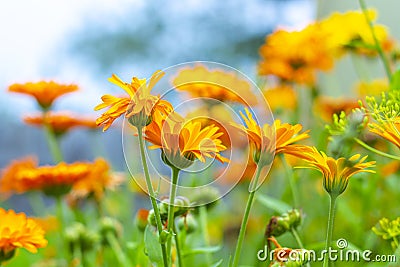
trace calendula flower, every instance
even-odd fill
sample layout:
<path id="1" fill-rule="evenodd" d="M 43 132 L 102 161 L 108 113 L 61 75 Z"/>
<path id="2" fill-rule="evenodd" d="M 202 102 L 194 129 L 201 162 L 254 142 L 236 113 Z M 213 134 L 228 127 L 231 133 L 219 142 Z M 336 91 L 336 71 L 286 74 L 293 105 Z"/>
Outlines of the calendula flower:
<path id="1" fill-rule="evenodd" d="M 261 75 L 274 75 L 278 77 L 282 80 L 304 84 L 314 84 L 316 80 L 316 70 L 326 71 L 333 67 L 333 59 L 331 52 L 325 44 L 324 40 L 326 33 L 321 30 L 318 24 L 312 24 L 300 31 L 293 31 L 279 30 L 274 32 L 266 37 L 265 44 L 260 48 L 259 52 L 262 59 L 258 66 L 258 73 Z"/>
<path id="2" fill-rule="evenodd" d="M 380 96 L 383 92 L 387 92 L 389 89 L 389 85 L 387 80 L 385 79 L 376 79 L 368 82 L 362 81 L 355 85 L 355 92 L 356 90 L 358 96 L 362 97 L 369 96 Z"/>
<path id="3" fill-rule="evenodd" d="M 95 129 L 97 126 L 94 119 L 81 117 L 77 115 L 75 115 L 65 112 L 45 112 L 47 113 L 37 115 L 25 116 L 23 120 L 26 123 L 34 126 L 43 127 L 47 124 L 49 125 L 55 134 L 59 136 L 64 134 L 70 130 L 74 128 L 81 127 L 91 129 Z"/>
<path id="4" fill-rule="evenodd" d="M 254 119 L 252 114 L 246 107 L 245 110 L 246 116 L 241 111 L 240 113 L 246 125 L 242 125 L 232 124 L 235 126 L 245 134 L 246 134 L 249 139 L 253 155 L 253 158 L 256 163 L 259 163 L 261 153 L 266 153 L 266 156 L 270 156 L 274 154 L 281 154 L 279 153 L 289 154 L 301 157 L 304 150 L 308 150 L 307 146 L 293 144 L 297 142 L 309 138 L 308 131 L 301 133 L 302 128 L 301 124 L 291 125 L 287 123 L 282 124 L 280 120 L 275 120 L 274 125 L 264 124 L 262 128 Z"/>
<path id="5" fill-rule="evenodd" d="M 297 98 L 296 94 L 294 90 L 291 86 L 287 85 L 282 85 L 274 87 L 270 88 L 267 88 L 263 93 L 272 111 L 289 110 L 293 110 L 297 105 Z"/>
<path id="6" fill-rule="evenodd" d="M 228 160 L 220 155 L 220 152 L 226 150 L 226 146 L 224 146 L 219 138 L 224 134 L 218 130 L 220 129 L 212 124 L 203 128 L 200 121 L 185 121 L 181 116 L 176 113 L 171 113 L 167 118 L 157 112 L 153 117 L 153 121 L 145 129 L 145 139 L 153 144 L 150 148 L 155 149 L 159 148 L 162 149 L 164 160 L 168 161 L 178 168 L 184 168 L 190 166 L 195 159 L 205 162 L 205 157 L 214 158 L 214 157 L 221 162 L 228 162 Z"/>
<path id="7" fill-rule="evenodd" d="M 38 248 L 42 248 L 47 245 L 47 241 L 44 236 L 44 232 L 42 228 L 32 219 L 28 218 L 24 213 L 17 213 L 13 210 L 5 210 L 1 207 L 0 209 L 0 264 L 4 261 L 9 260 L 14 254 L 16 249 L 20 248 L 24 248 L 32 253 L 36 253 Z"/>
<path id="8" fill-rule="evenodd" d="M 209 98 L 224 101 L 229 101 L 241 103 L 247 105 L 252 105 L 256 103 L 255 99 L 251 91 L 251 85 L 248 81 L 240 79 L 235 73 L 231 73 L 218 69 L 210 70 L 202 65 L 198 65 L 192 68 L 185 68 L 181 70 L 173 81 L 173 85 L 179 90 L 186 91 L 193 97 Z"/>
<path id="9" fill-rule="evenodd" d="M 327 122 L 331 122 L 334 114 L 340 115 L 343 110 L 347 115 L 354 109 L 359 107 L 358 99 L 344 98 L 335 98 L 323 96 L 317 98 L 314 104 L 314 113 L 319 115 L 323 120 Z"/>
<path id="10" fill-rule="evenodd" d="M 378 135 L 397 146 L 399 149 L 400 147 L 400 117 L 388 121 L 384 121 L 377 123 L 369 123 L 369 131 Z"/>
<path id="11" fill-rule="evenodd" d="M 112 173 L 111 172 L 109 164 L 103 159 L 99 158 L 94 161 L 91 165 L 90 172 L 82 179 L 80 179 L 73 184 L 72 189 L 69 195 L 69 201 L 76 202 L 77 200 L 89 197 L 94 197 L 95 201 L 100 201 L 103 197 L 106 190 L 113 190 L 124 181 L 123 176 Z"/>
<path id="12" fill-rule="evenodd" d="M 367 168 L 374 167 L 375 161 L 366 162 L 367 156 L 361 157 L 360 154 L 356 154 L 347 159 L 343 157 L 336 159 L 328 156 L 323 152 L 319 152 L 314 146 L 309 152 L 305 152 L 303 159 L 309 164 L 309 168 L 315 169 L 322 173 L 324 178 L 323 183 L 325 190 L 329 193 L 337 196 L 343 193 L 347 187 L 349 180 L 349 178 L 358 173 L 365 172 L 374 173 L 374 171 Z"/>
<path id="13" fill-rule="evenodd" d="M 122 81 L 119 77 L 114 74 L 108 80 L 112 83 L 124 89 L 128 95 L 123 97 L 117 97 L 110 95 L 105 95 L 101 98 L 103 102 L 95 107 L 95 110 L 99 110 L 108 107 L 110 108 L 100 116 L 96 121 L 97 125 L 104 125 L 103 131 L 106 131 L 117 118 L 126 113 L 126 116 L 131 124 L 138 127 L 142 127 L 148 124 L 151 120 L 151 116 L 155 110 L 160 110 L 161 112 L 168 113 L 173 109 L 171 104 L 165 100 L 161 100 L 158 96 L 154 96 L 149 93 L 154 86 L 162 77 L 165 74 L 159 70 L 152 75 L 148 84 L 146 84 L 146 79 L 140 79 L 133 77 L 130 84 Z"/>
<path id="14" fill-rule="evenodd" d="M 67 84 L 60 84 L 53 81 L 39 81 L 41 82 L 33 83 L 31 82 L 23 84 L 19 84 L 17 83 L 12 85 L 7 89 L 12 92 L 20 93 L 33 96 L 41 107 L 44 109 L 50 108 L 54 101 L 61 96 L 68 93 L 73 92 L 78 90 L 78 86 L 73 84 L 65 85 Z"/>
<path id="15" fill-rule="evenodd" d="M 0 192 L 7 193 L 24 193 L 29 191 L 40 190 L 49 195 L 56 196 L 68 193 L 74 183 L 86 177 L 90 172 L 92 168 L 92 164 L 88 163 L 80 162 L 69 164 L 62 162 L 54 166 L 38 166 L 37 161 L 33 158 L 28 158 L 13 162 L 3 171 L 0 183 Z"/>

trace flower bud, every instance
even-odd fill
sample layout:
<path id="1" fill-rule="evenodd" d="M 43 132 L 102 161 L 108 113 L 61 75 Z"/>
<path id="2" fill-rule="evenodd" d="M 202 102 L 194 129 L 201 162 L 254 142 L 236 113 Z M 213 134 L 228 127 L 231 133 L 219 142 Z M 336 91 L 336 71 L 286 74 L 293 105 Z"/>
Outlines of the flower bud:
<path id="1" fill-rule="evenodd" d="M 110 217 L 102 217 L 100 221 L 100 229 L 99 231 L 102 239 L 102 243 L 104 244 L 108 244 L 106 236 L 110 233 L 116 236 L 116 237 L 120 237 L 122 234 L 122 227 L 120 223 L 116 220 Z"/>
<path id="2" fill-rule="evenodd" d="M 302 214 L 299 210 L 295 209 L 293 209 L 283 214 L 280 216 L 273 216 L 270 220 L 268 224 L 265 232 L 265 236 L 268 238 L 272 236 L 279 236 L 294 228 L 296 228 L 301 224 L 302 220 Z"/>
<path id="3" fill-rule="evenodd" d="M 188 214 L 185 216 L 183 216 L 179 218 L 177 222 L 177 226 L 180 231 L 186 231 L 187 234 L 193 233 L 197 228 L 198 226 L 197 222 L 193 216 L 194 215 Z"/>
<path id="4" fill-rule="evenodd" d="M 149 210 L 144 209 L 140 209 L 137 211 L 136 218 L 136 224 L 139 229 L 139 230 L 144 231 L 146 226 L 147 226 L 148 222 L 149 212 L 150 214 Z"/>

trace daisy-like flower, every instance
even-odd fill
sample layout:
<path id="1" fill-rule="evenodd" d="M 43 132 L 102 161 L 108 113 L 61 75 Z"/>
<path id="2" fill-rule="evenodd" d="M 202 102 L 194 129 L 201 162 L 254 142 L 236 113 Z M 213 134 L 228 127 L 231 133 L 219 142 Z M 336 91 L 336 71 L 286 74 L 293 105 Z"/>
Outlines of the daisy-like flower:
<path id="1" fill-rule="evenodd" d="M 297 105 L 297 98 L 296 93 L 292 87 L 288 85 L 282 85 L 275 87 L 266 89 L 263 93 L 272 111 L 289 110 L 294 110 Z"/>
<path id="2" fill-rule="evenodd" d="M 23 213 L 17 213 L 13 210 L 9 210 L 7 211 L 0 207 L 0 264 L 4 261 L 8 260 L 13 257 L 16 249 L 20 248 L 24 248 L 32 253 L 36 253 L 38 248 L 44 248 L 48 243 L 44 236 L 44 231 L 33 219 L 29 218 Z"/>
<path id="3" fill-rule="evenodd" d="M 309 138 L 308 131 L 301 133 L 302 128 L 301 124 L 291 125 L 287 123 L 282 124 L 280 120 L 275 120 L 274 125 L 264 124 L 262 128 L 254 119 L 252 114 L 246 107 L 245 110 L 246 116 L 241 111 L 240 113 L 246 125 L 242 125 L 232 124 L 244 133 L 249 139 L 252 151 L 254 161 L 259 164 L 261 155 L 266 156 L 265 160 L 268 162 L 272 161 L 273 156 L 281 153 L 293 155 L 298 157 L 302 157 L 303 152 L 309 150 L 309 146 L 297 145 L 293 143 Z"/>
<path id="4" fill-rule="evenodd" d="M 173 109 L 171 104 L 167 100 L 162 100 L 157 96 L 151 95 L 150 92 L 155 85 L 162 77 L 164 73 L 160 71 L 156 71 L 152 76 L 148 84 L 146 84 L 146 79 L 140 79 L 133 77 L 130 84 L 122 81 L 117 75 L 113 74 L 109 81 L 125 90 L 128 95 L 123 97 L 117 97 L 110 95 L 105 95 L 101 98 L 103 102 L 93 109 L 98 110 L 108 107 L 110 108 L 105 112 L 96 120 L 97 126 L 104 125 L 103 131 L 106 131 L 117 118 L 126 113 L 126 116 L 131 124 L 137 127 L 142 127 L 148 124 L 151 120 L 151 116 L 155 110 L 160 110 L 161 112 L 168 113 Z"/>
<path id="5" fill-rule="evenodd" d="M 66 85 L 57 83 L 53 81 L 39 81 L 41 82 L 33 83 L 31 82 L 23 84 L 15 84 L 11 85 L 8 89 L 11 93 L 12 92 L 20 93 L 33 96 L 41 107 L 46 110 L 50 108 L 54 101 L 61 96 L 68 93 L 73 92 L 78 90 L 78 86 L 73 84 Z"/>
<path id="6" fill-rule="evenodd" d="M 398 117 L 394 119 L 389 121 L 385 121 L 378 123 L 370 123 L 369 126 L 369 131 L 378 135 L 397 146 L 399 149 L 400 147 L 400 117 Z"/>
<path id="7" fill-rule="evenodd" d="M 358 173 L 365 172 L 374 173 L 374 171 L 367 168 L 374 167 L 375 161 L 366 162 L 367 156 L 361 157 L 360 154 L 356 154 L 347 159 L 343 157 L 336 159 L 328 156 L 323 152 L 319 152 L 314 146 L 310 151 L 306 151 L 303 159 L 309 164 L 309 168 L 315 169 L 322 173 L 324 178 L 323 185 L 326 191 L 330 194 L 337 196 L 343 193 L 347 187 L 349 180 L 349 178 Z"/>
<path id="8" fill-rule="evenodd" d="M 154 145 L 149 148 L 154 149 L 158 148 L 162 149 L 164 161 L 180 169 L 186 168 L 192 164 L 195 159 L 205 162 L 205 157 L 214 158 L 214 157 L 222 163 L 230 161 L 219 154 L 220 152 L 226 150 L 226 146 L 224 146 L 219 138 L 223 135 L 216 126 L 210 125 L 203 127 L 200 121 L 185 121 L 181 116 L 174 112 L 165 117 L 159 112 L 154 114 L 152 123 L 145 127 L 145 139 Z"/>
<path id="9" fill-rule="evenodd" d="M 25 116 L 23 119 L 25 123 L 29 124 L 34 126 L 43 127 L 47 124 L 49 125 L 55 134 L 59 136 L 64 134 L 70 130 L 74 128 L 81 127 L 91 129 L 95 129 L 97 126 L 94 119 L 89 118 L 85 118 L 65 112 L 47 112 L 47 113 L 35 115 Z"/>
<path id="10" fill-rule="evenodd" d="M 28 158 L 12 162 L 3 172 L 0 181 L 0 192 L 7 193 L 24 193 L 29 191 L 40 190 L 51 196 L 55 196 L 62 195 L 70 191 L 73 184 L 89 175 L 93 166 L 91 163 L 80 162 L 69 164 L 62 162 L 54 166 L 38 166 L 37 161 L 33 158 Z"/>
<path id="11" fill-rule="evenodd" d="M 343 110 L 347 115 L 354 109 L 359 107 L 358 99 L 344 98 L 333 98 L 323 96 L 325 97 L 318 97 L 314 104 L 314 113 L 319 115 L 323 120 L 327 122 L 331 122 L 334 114 L 340 115 Z"/>
<path id="12" fill-rule="evenodd" d="M 251 85 L 245 80 L 240 79 L 235 73 L 231 73 L 218 69 L 210 70 L 201 64 L 191 68 L 185 68 L 181 70 L 176 78 L 174 78 L 173 83 L 177 90 L 186 91 L 193 97 L 209 98 L 224 101 L 228 101 L 240 103 L 247 105 L 252 105 L 256 103 L 255 99 L 251 91 Z"/>

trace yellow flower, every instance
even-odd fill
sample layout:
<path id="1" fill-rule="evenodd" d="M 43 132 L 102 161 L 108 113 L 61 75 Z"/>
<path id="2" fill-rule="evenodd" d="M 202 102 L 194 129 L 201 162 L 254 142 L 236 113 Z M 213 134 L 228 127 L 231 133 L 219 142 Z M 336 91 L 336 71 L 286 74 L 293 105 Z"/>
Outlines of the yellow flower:
<path id="1" fill-rule="evenodd" d="M 367 172 L 374 173 L 374 170 L 367 170 L 367 168 L 374 167 L 375 161 L 365 162 L 367 156 L 361 158 L 360 154 L 356 154 L 348 159 L 341 157 L 337 159 L 332 158 L 327 156 L 324 152 L 319 152 L 314 146 L 310 151 L 303 153 L 305 154 L 303 158 L 309 164 L 309 168 L 315 169 L 321 172 L 324 176 L 323 185 L 326 191 L 330 194 L 339 195 L 344 192 L 347 187 L 349 180 L 349 178 L 355 174 L 362 172 Z"/>
<path id="2" fill-rule="evenodd" d="M 340 13 L 336 12 L 320 22 L 322 28 L 327 34 L 325 41 L 330 49 L 335 50 L 336 55 L 341 55 L 346 49 L 358 53 L 369 55 L 376 55 L 375 44 L 371 31 L 363 13 L 360 11 L 349 11 L 345 13 Z M 384 49 L 390 49 L 390 45 L 387 45 L 389 41 L 388 38 L 388 34 L 386 28 L 382 25 L 375 25 L 373 27 L 378 41 Z M 368 15 L 371 20 L 375 21 L 377 16 L 376 11 L 372 10 L 368 10 Z"/>
<path id="3" fill-rule="evenodd" d="M 313 109 L 314 109 L 314 114 L 318 114 L 324 121 L 328 122 L 332 121 L 333 114 L 337 114 L 339 116 L 343 110 L 347 115 L 354 109 L 359 107 L 358 99 L 344 98 L 335 98 L 323 96 L 322 97 L 318 97 L 315 101 Z"/>
<path id="4" fill-rule="evenodd" d="M 44 109 L 50 108 L 54 101 L 59 97 L 65 94 L 76 91 L 78 90 L 78 86 L 73 84 L 67 85 L 57 83 L 53 81 L 48 82 L 44 81 L 41 81 L 36 83 L 14 84 L 7 89 L 11 92 L 21 93 L 33 96 L 41 107 Z"/>
<path id="5" fill-rule="evenodd" d="M 400 147 L 400 117 L 396 117 L 393 121 L 387 121 L 379 123 L 369 123 L 369 131 L 378 135 L 397 146 L 399 149 Z"/>
<path id="6" fill-rule="evenodd" d="M 177 77 L 174 78 L 173 83 L 177 90 L 187 91 L 192 97 L 210 98 L 222 101 L 229 101 L 241 103 L 245 105 L 253 105 L 257 102 L 253 95 L 251 89 L 251 85 L 248 81 L 240 79 L 236 74 L 223 71 L 219 69 L 210 70 L 201 64 L 191 68 L 185 68 L 180 71 Z"/>
<path id="7" fill-rule="evenodd" d="M 67 193 L 75 182 L 86 177 L 91 172 L 92 165 L 89 163 L 80 162 L 69 164 L 62 162 L 54 166 L 37 166 L 37 161 L 32 158 L 28 158 L 18 161 L 14 161 L 3 171 L 1 180 L 0 181 L 0 192 L 7 193 L 22 193 L 35 190 L 40 190 L 49 195 L 54 196 L 61 195 Z"/>
<path id="8" fill-rule="evenodd" d="M 96 121 L 97 125 L 104 125 L 103 131 L 106 131 L 117 118 L 126 113 L 126 116 L 133 125 L 143 127 L 152 119 L 150 117 L 156 109 L 166 113 L 172 111 L 172 107 L 170 103 L 150 94 L 151 90 L 154 86 L 162 77 L 165 74 L 159 70 L 152 75 L 148 85 L 146 85 L 146 79 L 139 79 L 135 77 L 132 78 L 131 84 L 123 82 L 119 77 L 113 74 L 109 81 L 125 90 L 128 96 L 122 97 L 115 97 L 111 95 L 105 95 L 101 98 L 103 102 L 93 109 L 98 110 L 108 107 L 110 108 L 100 116 Z"/>
<path id="9" fill-rule="evenodd" d="M 266 37 L 265 44 L 261 46 L 259 51 L 262 59 L 258 66 L 258 71 L 260 75 L 274 75 L 278 77 L 282 80 L 304 84 L 314 84 L 316 80 L 316 71 L 319 70 L 325 71 L 331 69 L 333 65 L 333 59 L 331 52 L 325 44 L 324 40 L 326 33 L 320 30 L 319 24 L 312 24 L 300 31 L 294 31 L 278 30 Z"/>
<path id="10" fill-rule="evenodd" d="M 283 85 L 275 87 L 266 89 L 264 92 L 264 96 L 266 99 L 272 111 L 283 110 L 288 110 L 286 109 L 293 110 L 297 105 L 297 98 L 296 94 L 294 90 L 291 86 L 287 85 Z"/>
<path id="11" fill-rule="evenodd" d="M 17 248 L 23 248 L 27 249 L 30 253 L 36 253 L 38 248 L 42 248 L 47 245 L 47 241 L 44 237 L 44 232 L 42 228 L 32 219 L 28 218 L 24 213 L 17 213 L 13 210 L 9 210 L 7 211 L 0 207 L 0 263 L 11 258 Z"/>
<path id="12" fill-rule="evenodd" d="M 369 96 L 380 96 L 383 92 L 387 92 L 389 88 L 388 80 L 384 79 L 376 79 L 369 82 L 362 81 L 356 85 L 356 91 L 358 95 L 358 96 L 362 97 Z"/>
<path id="13" fill-rule="evenodd" d="M 201 162 L 205 162 L 205 157 L 214 158 L 214 157 L 222 163 L 230 161 L 219 154 L 226 149 L 219 137 L 223 136 L 218 127 L 211 125 L 204 127 L 203 128 L 200 121 L 185 121 L 181 116 L 176 113 L 172 113 L 167 117 L 163 116 L 158 112 L 154 114 L 152 123 L 145 127 L 145 139 L 153 144 L 150 148 L 155 149 L 159 148 L 162 149 L 164 160 L 172 164 L 181 169 L 190 166 L 195 159 L 199 159 Z"/>
<path id="14" fill-rule="evenodd" d="M 83 127 L 91 129 L 95 129 L 97 125 L 96 124 L 94 119 L 88 118 L 84 118 L 65 112 L 45 112 L 47 113 L 30 116 L 25 116 L 23 120 L 25 123 L 36 126 L 43 127 L 48 124 L 56 135 L 61 135 L 67 132 L 72 128 Z"/>
<path id="15" fill-rule="evenodd" d="M 242 133 L 246 134 L 250 142 L 254 160 L 257 164 L 260 159 L 260 154 L 265 153 L 267 154 L 265 156 L 272 158 L 273 154 L 281 154 L 279 153 L 290 154 L 296 156 L 301 157 L 303 150 L 307 150 L 308 146 L 297 145 L 293 143 L 309 138 L 308 131 L 301 133 L 302 128 L 301 124 L 291 125 L 287 123 L 282 124 L 280 120 L 275 120 L 274 125 L 264 124 L 262 129 L 254 119 L 252 113 L 245 107 L 246 116 L 241 111 L 240 113 L 246 125 L 242 125 L 232 124 L 242 131 Z"/>

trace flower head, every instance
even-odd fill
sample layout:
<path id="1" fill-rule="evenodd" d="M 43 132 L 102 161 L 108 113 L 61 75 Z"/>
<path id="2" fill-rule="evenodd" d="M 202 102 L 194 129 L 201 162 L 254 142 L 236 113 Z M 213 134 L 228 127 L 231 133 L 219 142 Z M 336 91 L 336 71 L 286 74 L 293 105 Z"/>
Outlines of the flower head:
<path id="1" fill-rule="evenodd" d="M 122 81 L 118 76 L 113 74 L 109 81 L 125 90 L 128 96 L 121 97 L 117 97 L 110 95 L 105 95 L 101 98 L 103 102 L 95 107 L 95 110 L 99 110 L 108 107 L 110 108 L 100 116 L 96 121 L 97 125 L 104 125 L 103 131 L 107 130 L 116 119 L 125 113 L 131 124 L 138 127 L 142 127 L 148 124 L 151 120 L 151 116 L 156 109 L 166 113 L 172 111 L 172 107 L 170 103 L 150 94 L 151 90 L 164 74 L 163 72 L 157 71 L 152 76 L 148 84 L 146 84 L 146 79 L 140 79 L 133 77 L 130 84 Z"/>
<path id="2" fill-rule="evenodd" d="M 43 127 L 47 124 L 49 125 L 55 134 L 59 136 L 64 134 L 70 130 L 74 128 L 82 127 L 91 129 L 95 129 L 97 127 L 94 119 L 88 118 L 79 117 L 79 116 L 64 112 L 45 112 L 47 113 L 37 115 L 29 116 L 25 116 L 23 120 L 25 123 L 36 126 Z"/>
<path id="3" fill-rule="evenodd" d="M 324 178 L 323 185 L 326 191 L 330 194 L 339 195 L 344 192 L 347 187 L 349 180 L 349 178 L 358 173 L 367 172 L 374 173 L 374 171 L 366 168 L 374 167 L 375 161 L 366 162 L 367 156 L 361 158 L 360 154 L 356 154 L 347 159 L 343 157 L 336 159 L 328 156 L 323 152 L 319 152 L 314 146 L 311 150 L 304 153 L 305 154 L 303 158 L 309 164 L 309 168 L 315 169 L 321 172 Z"/>
<path id="4" fill-rule="evenodd" d="M 388 121 L 384 121 L 377 123 L 370 123 L 369 126 L 369 131 L 378 135 L 397 146 L 399 149 L 400 147 L 400 117 Z"/>
<path id="5" fill-rule="evenodd" d="M 44 109 L 50 108 L 54 101 L 59 97 L 65 94 L 76 91 L 78 90 L 78 86 L 73 84 L 67 85 L 57 83 L 53 81 L 48 82 L 44 81 L 41 81 L 36 83 L 14 84 L 7 89 L 11 92 L 21 93 L 33 96 L 41 107 Z"/>
<path id="6" fill-rule="evenodd" d="M 331 122 L 334 114 L 340 115 L 343 110 L 347 115 L 354 109 L 359 107 L 358 99 L 344 98 L 338 98 L 322 97 L 318 97 L 314 104 L 314 113 L 319 115 L 324 121 Z"/>
<path id="7" fill-rule="evenodd" d="M 173 81 L 174 86 L 179 90 L 186 91 L 193 97 L 209 98 L 224 101 L 229 101 L 241 103 L 247 105 L 255 104 L 255 101 L 254 97 L 248 97 L 253 95 L 251 91 L 251 85 L 246 80 L 242 80 L 233 73 L 226 72 L 218 69 L 212 70 L 207 69 L 204 65 L 198 65 L 192 68 L 186 68 L 181 70 L 178 75 Z"/>
<path id="8" fill-rule="evenodd" d="M 266 89 L 263 94 L 267 101 L 272 111 L 289 110 L 293 110 L 297 105 L 297 98 L 296 94 L 294 90 L 291 86 L 287 85 L 282 85 L 275 87 Z"/>
<path id="9" fill-rule="evenodd" d="M 220 152 L 226 150 L 226 147 L 224 146 L 219 138 L 224 134 L 218 130 L 220 129 L 212 124 L 203 128 L 201 122 L 192 120 L 186 121 L 181 116 L 174 112 L 175 113 L 170 113 L 168 117 L 163 116 L 159 113 L 155 113 L 152 123 L 145 127 L 145 139 L 153 144 L 150 148 L 155 149 L 159 148 L 162 149 L 164 159 L 172 163 L 175 167 L 182 168 L 188 167 L 196 158 L 205 163 L 205 157 L 214 158 L 214 157 L 221 162 L 228 162 L 228 160 L 220 155 Z"/>
<path id="10" fill-rule="evenodd" d="M 38 248 L 42 248 L 47 245 L 47 241 L 44 237 L 44 232 L 42 228 L 32 219 L 28 218 L 24 213 L 17 213 L 13 210 L 9 210 L 7 211 L 1 208 L 0 209 L 0 263 L 5 260 L 7 260 L 12 257 L 14 253 L 17 248 L 26 248 L 29 252 L 36 253 Z"/>

